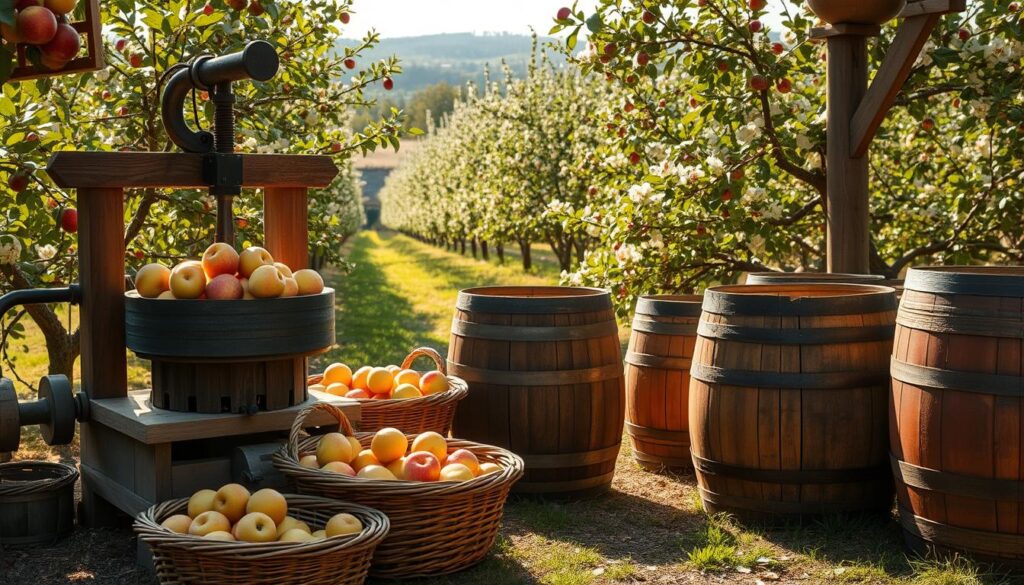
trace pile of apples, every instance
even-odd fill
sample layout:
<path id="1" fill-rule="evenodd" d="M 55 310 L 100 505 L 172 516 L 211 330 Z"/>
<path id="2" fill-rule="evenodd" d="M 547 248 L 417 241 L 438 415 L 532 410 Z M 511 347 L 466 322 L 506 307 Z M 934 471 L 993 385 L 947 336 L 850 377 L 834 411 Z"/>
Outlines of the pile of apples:
<path id="1" fill-rule="evenodd" d="M 339 433 L 329 433 L 322 436 L 317 445 L 316 454 L 304 455 L 299 463 L 305 467 L 361 478 L 392 481 L 399 480 L 422 482 L 451 481 L 466 481 L 500 471 L 503 467 L 493 462 L 480 462 L 474 453 L 466 449 L 455 449 L 450 452 L 446 439 L 437 432 L 423 432 L 410 443 L 405 434 L 391 427 L 379 430 L 372 439 L 370 449 L 363 449 L 357 438 Z"/>
<path id="2" fill-rule="evenodd" d="M 48 69 L 55 71 L 63 69 L 69 61 L 77 56 L 81 48 L 81 39 L 79 34 L 68 22 L 68 16 L 75 8 L 77 0 L 18 0 L 14 3 L 16 12 L 15 27 L 0 23 L 0 32 L 6 41 L 13 44 L 26 44 L 37 48 L 39 52 L 39 62 Z"/>
<path id="3" fill-rule="evenodd" d="M 447 391 L 450 383 L 442 372 L 434 370 L 422 374 L 412 369 L 402 369 L 398 366 L 376 367 L 364 366 L 353 372 L 350 367 L 342 363 L 334 363 L 327 367 L 319 384 L 310 385 L 309 389 L 325 392 L 333 395 L 356 399 L 398 400 L 422 397 Z"/>
<path id="4" fill-rule="evenodd" d="M 262 489 L 252 494 L 243 486 L 238 484 L 226 484 L 218 490 L 205 489 L 198 491 L 189 499 L 187 513 L 172 516 L 164 520 L 161 525 L 172 532 L 218 541 L 258 543 L 279 542 L 301 543 L 361 533 L 363 528 L 361 521 L 351 514 L 341 513 L 330 518 L 323 528 L 315 531 L 305 522 L 288 515 L 288 505 L 283 495 L 272 489 Z"/>
<path id="5" fill-rule="evenodd" d="M 276 262 L 266 249 L 254 246 L 247 248 L 240 253 L 227 243 L 215 243 L 206 250 L 201 260 L 188 260 L 180 263 L 172 269 L 158 263 L 148 264 L 139 270 L 135 279 L 136 290 L 143 298 L 229 300 L 263 298 L 273 298 L 320 294 L 324 289 L 323 279 L 316 271 L 308 269 L 293 271 L 284 263 Z"/>

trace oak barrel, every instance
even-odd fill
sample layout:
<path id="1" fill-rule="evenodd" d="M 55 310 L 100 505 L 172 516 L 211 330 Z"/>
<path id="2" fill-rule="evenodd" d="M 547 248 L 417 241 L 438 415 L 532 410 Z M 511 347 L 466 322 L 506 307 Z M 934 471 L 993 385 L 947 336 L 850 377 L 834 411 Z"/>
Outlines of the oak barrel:
<path id="1" fill-rule="evenodd" d="M 731 512 L 742 519 L 772 521 L 817 514 L 889 510 L 892 503 L 892 480 L 887 460 L 886 407 L 889 356 L 891 352 L 896 312 L 895 294 L 892 288 L 863 285 L 800 284 L 784 285 L 726 286 L 706 291 L 691 373 L 689 404 L 691 447 L 701 497 L 708 512 Z"/>
<path id="2" fill-rule="evenodd" d="M 54 543 L 74 529 L 74 485 L 79 475 L 76 468 L 65 464 L 36 461 L 21 461 L 0 464 L 0 549 L 7 547 L 23 547 Z"/>
<path id="3" fill-rule="evenodd" d="M 557 287 L 487 287 L 462 290 L 458 296 L 448 355 L 448 372 L 467 381 L 470 392 L 458 407 L 453 425 L 453 436 L 509 449 L 524 458 L 526 474 L 512 490 L 519 493 L 544 494 L 572 498 L 603 492 L 611 484 L 622 437 L 625 404 L 622 359 L 616 323 L 609 292 L 600 289 Z"/>
<path id="4" fill-rule="evenodd" d="M 1024 568 L 1024 368 L 1024 268 L 968 267 L 930 267 L 910 270 L 899 312 L 892 364 L 890 419 L 892 458 L 902 527 L 908 544 L 916 550 L 963 554 L 1019 569 Z"/>
<path id="5" fill-rule="evenodd" d="M 662 468 L 677 470 L 691 470 L 688 407 L 689 375 L 703 296 L 652 295 L 641 297 L 638 301 L 625 360 L 626 408 L 625 428 L 632 441 L 634 459 L 644 468 L 656 470 Z"/>
<path id="6" fill-rule="evenodd" d="M 886 279 L 883 275 L 863 274 L 829 273 L 807 272 L 757 272 L 747 274 L 746 285 L 823 283 L 836 284 L 861 284 L 893 287 L 896 291 L 898 299 L 902 294 L 904 281 L 897 279 Z"/>

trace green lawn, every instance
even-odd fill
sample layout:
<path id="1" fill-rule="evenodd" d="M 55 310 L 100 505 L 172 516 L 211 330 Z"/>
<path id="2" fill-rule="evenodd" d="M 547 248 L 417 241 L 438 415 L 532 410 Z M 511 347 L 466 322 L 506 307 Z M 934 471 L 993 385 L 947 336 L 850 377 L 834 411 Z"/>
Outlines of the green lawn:
<path id="1" fill-rule="evenodd" d="M 692 477 L 643 472 L 632 462 L 628 442 L 624 442 L 612 491 L 599 499 L 576 503 L 556 503 L 528 500 L 513 500 L 506 509 L 506 522 L 493 553 L 479 566 L 453 576 L 417 581 L 419 585 L 577 585 L 717 583 L 848 583 L 918 585 L 986 585 L 1012 582 L 1004 577 L 984 573 L 966 562 L 940 564 L 911 559 L 905 555 L 897 526 L 891 517 L 828 518 L 780 529 L 738 525 L 727 518 L 710 518 L 702 512 Z M 356 265 L 351 275 L 327 274 L 338 291 L 338 347 L 318 360 L 318 366 L 338 358 L 354 365 L 397 363 L 409 349 L 425 344 L 443 351 L 446 347 L 454 302 L 458 289 L 485 284 L 552 283 L 557 279 L 557 268 L 540 253 L 535 274 L 524 275 L 513 258 L 505 267 L 464 257 L 391 233 L 363 232 L 346 245 L 347 256 Z M 131 568 L 133 548 L 130 532 L 80 531 L 64 545 L 13 557 L 14 580 L 4 580 L 4 559 L 0 554 L 0 583 L 29 583 L 150 583 L 147 577 Z M 18 367 L 34 376 L 45 370 L 38 338 L 33 340 Z M 145 384 L 145 373 L 135 366 L 132 384 Z M 89 554 L 101 545 L 103 554 Z"/>

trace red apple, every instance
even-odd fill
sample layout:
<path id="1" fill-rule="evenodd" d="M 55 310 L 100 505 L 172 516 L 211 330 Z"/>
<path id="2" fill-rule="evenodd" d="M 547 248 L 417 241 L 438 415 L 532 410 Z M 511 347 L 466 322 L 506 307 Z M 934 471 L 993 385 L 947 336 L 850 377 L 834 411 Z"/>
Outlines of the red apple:
<path id="1" fill-rule="evenodd" d="M 115 47 L 116 51 L 120 52 L 124 50 L 127 42 L 126 39 L 120 38 L 115 43 Z"/>
<path id="2" fill-rule="evenodd" d="M 203 6 L 202 10 L 203 14 L 208 16 L 213 14 L 214 12 L 214 7 L 210 4 L 208 3 Z"/>
<path id="3" fill-rule="evenodd" d="M 136 53 L 131 55 L 129 59 L 130 65 L 134 68 L 140 68 L 143 64 L 143 55 Z"/>
<path id="4" fill-rule="evenodd" d="M 354 59 L 349 58 L 344 60 L 344 66 L 348 69 L 353 69 L 356 67 L 356 63 Z"/>
<path id="5" fill-rule="evenodd" d="M 248 0 L 227 0 L 227 4 L 234 9 L 240 11 L 246 9 L 248 6 Z"/>
<path id="6" fill-rule="evenodd" d="M 570 7 L 563 7 L 557 10 L 556 16 L 556 20 L 563 21 L 567 20 L 571 17 L 572 13 Z"/>
<path id="7" fill-rule="evenodd" d="M 78 211 L 74 208 L 67 208 L 61 213 L 60 220 L 62 229 L 69 233 L 76 233 L 78 229 Z"/>
<path id="8" fill-rule="evenodd" d="M 785 94 L 792 92 L 792 83 L 789 79 L 785 78 L 777 83 L 776 87 L 779 92 Z"/>
<path id="9" fill-rule="evenodd" d="M 783 44 L 777 42 L 772 44 L 772 52 L 776 55 L 780 55 L 784 52 L 785 48 Z"/>
<path id="10" fill-rule="evenodd" d="M 440 476 L 441 466 L 439 461 L 433 453 L 422 451 L 418 451 L 407 456 L 402 466 L 402 479 L 410 481 L 418 481 L 422 482 L 437 481 Z"/>
<path id="11" fill-rule="evenodd" d="M 609 58 L 614 57 L 617 52 L 617 44 L 614 42 L 608 42 L 604 47 L 602 52 L 604 56 Z"/>
<path id="12" fill-rule="evenodd" d="M 252 0 L 248 7 L 249 13 L 253 16 L 259 16 L 263 15 L 265 11 L 264 7 L 260 4 L 259 0 Z"/>
<path id="13" fill-rule="evenodd" d="M 756 19 L 749 22 L 748 27 L 750 31 L 755 33 L 760 32 L 763 28 L 763 23 L 759 20 Z"/>
<path id="14" fill-rule="evenodd" d="M 960 28 L 958 31 L 958 36 L 961 41 L 965 42 L 970 39 L 972 35 L 971 31 L 965 28 Z"/>
<path id="15" fill-rule="evenodd" d="M 201 260 L 204 271 L 208 278 L 212 279 L 220 275 L 233 275 L 239 271 L 239 253 L 230 245 L 223 242 L 219 242 L 213 244 L 207 248 L 203 255 Z"/>
<path id="16" fill-rule="evenodd" d="M 17 14 L 17 33 L 24 43 L 36 45 L 42 45 L 49 42 L 57 32 L 58 24 L 55 14 L 41 6 L 27 6 Z"/>
<path id="17" fill-rule="evenodd" d="M 66 62 L 74 58 L 79 52 L 81 48 L 81 39 L 78 33 L 74 28 L 67 24 L 60 24 L 53 38 L 41 48 L 43 55 L 52 59 Z"/>
<path id="18" fill-rule="evenodd" d="M 383 81 L 383 87 L 384 89 L 389 91 L 393 89 L 394 85 L 394 84 L 393 80 L 389 77 L 385 77 Z"/>
<path id="19" fill-rule="evenodd" d="M 769 80 L 763 75 L 758 74 L 751 77 L 749 84 L 751 89 L 755 91 L 766 91 L 769 87 Z"/>
<path id="20" fill-rule="evenodd" d="M 29 181 L 28 175 L 24 174 L 14 174 L 9 177 L 8 186 L 15 192 L 22 192 L 28 187 Z"/>
<path id="21" fill-rule="evenodd" d="M 642 19 L 644 23 L 649 25 L 654 24 L 657 20 L 657 16 L 652 12 L 645 10 L 642 15 Z"/>
<path id="22" fill-rule="evenodd" d="M 645 52 L 641 51 L 636 54 L 635 60 L 637 64 L 642 67 L 647 65 L 649 63 L 650 59 L 649 55 Z"/>
<path id="23" fill-rule="evenodd" d="M 748 4 L 751 11 L 759 11 L 765 8 L 766 4 L 766 0 L 749 0 Z"/>
<path id="24" fill-rule="evenodd" d="M 925 118 L 921 124 L 922 128 L 926 131 L 932 131 L 935 127 L 935 121 L 931 118 Z"/>
<path id="25" fill-rule="evenodd" d="M 346 12 L 342 12 L 339 16 L 340 21 L 344 24 L 348 24 L 350 21 L 350 14 Z"/>
<path id="26" fill-rule="evenodd" d="M 213 300 L 235 300 L 242 299 L 244 295 L 244 291 L 242 283 L 232 274 L 220 274 L 211 279 L 206 286 L 206 290 L 207 298 Z"/>

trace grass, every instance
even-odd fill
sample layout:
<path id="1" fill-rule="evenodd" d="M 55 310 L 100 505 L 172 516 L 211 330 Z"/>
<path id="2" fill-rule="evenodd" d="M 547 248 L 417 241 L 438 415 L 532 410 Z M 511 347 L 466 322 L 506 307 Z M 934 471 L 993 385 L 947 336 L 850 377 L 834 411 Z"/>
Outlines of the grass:
<path id="1" fill-rule="evenodd" d="M 896 524 L 888 517 L 832 517 L 777 529 L 739 524 L 726 517 L 704 515 L 692 476 L 644 472 L 631 461 L 628 443 L 623 443 L 612 491 L 597 499 L 571 503 L 513 499 L 506 508 L 504 527 L 493 550 L 481 564 L 459 574 L 415 581 L 413 585 L 586 585 L 716 583 L 854 583 L 888 585 L 1002 585 L 1014 582 L 962 560 L 943 562 L 907 559 Z M 532 274 L 523 274 L 510 251 L 505 266 L 464 257 L 390 233 L 364 232 L 353 239 L 344 250 L 357 267 L 350 275 L 327 274 L 338 292 L 338 347 L 318 361 L 318 365 L 338 359 L 354 364 L 398 362 L 413 346 L 426 345 L 445 350 L 454 302 L 458 289 L 487 284 L 544 284 L 556 281 L 558 270 L 539 246 L 533 251 L 537 267 Z M 0 554 L 0 583 L 7 585 L 82 582 L 148 584 L 153 581 L 133 567 L 134 547 L 131 531 L 80 531 L 59 546 Z M 18 354 L 18 369 L 27 380 L 37 379 L 46 369 L 41 336 L 30 326 L 27 338 L 10 349 Z M 148 376 L 140 363 L 132 362 L 132 386 L 144 385 Z M 373 580 L 372 585 L 387 585 L 392 582 Z M 25 398 L 30 390 L 18 386 Z"/>

